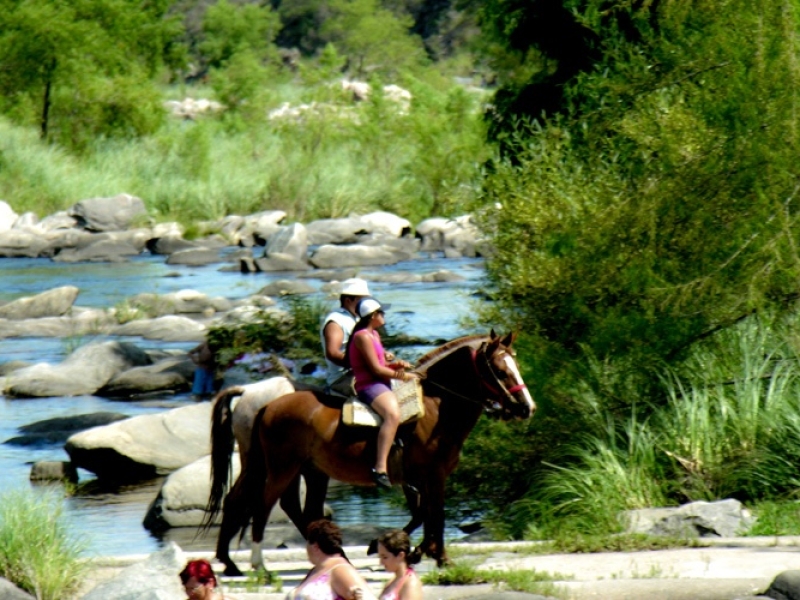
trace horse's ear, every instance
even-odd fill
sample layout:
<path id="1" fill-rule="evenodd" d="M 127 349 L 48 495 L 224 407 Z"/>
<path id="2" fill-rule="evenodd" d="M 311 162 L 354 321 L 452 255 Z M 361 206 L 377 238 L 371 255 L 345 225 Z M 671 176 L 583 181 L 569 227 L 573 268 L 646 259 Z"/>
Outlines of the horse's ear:
<path id="1" fill-rule="evenodd" d="M 493 341 L 498 337 L 493 328 L 491 328 L 490 333 L 490 340 Z"/>
<path id="2" fill-rule="evenodd" d="M 502 344 L 506 347 L 510 347 L 516 339 L 517 337 L 517 332 L 511 332 L 502 340 Z"/>

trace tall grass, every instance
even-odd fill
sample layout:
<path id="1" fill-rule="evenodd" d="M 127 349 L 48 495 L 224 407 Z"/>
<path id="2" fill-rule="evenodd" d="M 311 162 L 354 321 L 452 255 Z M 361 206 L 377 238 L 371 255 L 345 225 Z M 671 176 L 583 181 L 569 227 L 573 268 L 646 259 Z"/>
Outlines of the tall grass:
<path id="1" fill-rule="evenodd" d="M 13 126 L 0 118 L 0 196 L 18 212 L 31 210 L 43 215 L 67 207 L 80 199 L 126 192 L 142 197 L 154 217 L 189 222 L 268 209 L 283 209 L 295 220 L 345 216 L 353 212 L 391 210 L 411 219 L 421 219 L 434 212 L 445 215 L 476 194 L 480 167 L 487 155 L 479 99 L 457 88 L 438 90 L 418 80 L 407 81 L 415 96 L 408 111 L 403 111 L 377 93 L 367 102 L 357 105 L 337 92 L 285 85 L 275 90 L 270 105 L 247 119 L 231 112 L 187 122 L 171 119 L 153 136 L 128 140 L 97 139 L 80 154 L 73 154 L 39 141 L 34 130 Z M 271 121 L 265 115 L 288 98 L 295 102 L 323 97 L 327 110 L 306 112 L 302 118 Z"/>
<path id="2" fill-rule="evenodd" d="M 526 496 L 504 511 L 508 531 L 533 538 L 618 533 L 624 529 L 624 510 L 672 505 L 695 500 L 715 500 L 733 497 L 750 503 L 795 496 L 800 486 L 800 368 L 796 350 L 796 322 L 778 324 L 752 321 L 742 323 L 697 347 L 685 362 L 662 371 L 659 393 L 649 397 L 624 377 L 624 367 L 588 360 L 583 380 L 573 383 L 574 400 L 583 407 L 580 432 L 576 431 L 545 466 Z M 637 407 L 621 414 L 618 406 Z"/>
<path id="3" fill-rule="evenodd" d="M 81 544 L 66 531 L 62 517 L 61 506 L 55 495 L 34 493 L 30 491 L 6 491 L 0 497 L 0 575 L 32 594 L 39 600 L 61 600 L 71 597 L 78 591 L 86 564 L 80 560 Z"/>

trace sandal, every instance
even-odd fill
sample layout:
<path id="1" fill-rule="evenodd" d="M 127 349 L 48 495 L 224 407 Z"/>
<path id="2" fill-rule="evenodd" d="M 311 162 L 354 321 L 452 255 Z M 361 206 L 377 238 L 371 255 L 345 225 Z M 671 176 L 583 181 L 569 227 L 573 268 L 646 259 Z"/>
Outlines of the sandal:
<path id="1" fill-rule="evenodd" d="M 385 472 L 379 472 L 372 468 L 372 479 L 378 486 L 383 487 L 390 489 L 392 488 L 392 484 L 387 473 Z"/>

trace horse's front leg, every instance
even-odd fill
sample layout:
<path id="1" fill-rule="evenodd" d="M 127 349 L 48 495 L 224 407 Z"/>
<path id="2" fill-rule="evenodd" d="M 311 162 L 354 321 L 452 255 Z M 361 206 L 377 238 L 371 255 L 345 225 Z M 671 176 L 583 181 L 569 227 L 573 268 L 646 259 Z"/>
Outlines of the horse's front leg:
<path id="1" fill-rule="evenodd" d="M 411 534 L 423 524 L 424 520 L 421 510 L 421 493 L 419 489 L 408 483 L 403 485 L 403 490 L 407 506 L 411 515 L 411 519 L 403 529 L 407 534 Z M 367 550 L 367 554 L 370 555 L 377 553 L 378 539 L 372 539 Z"/>
<path id="2" fill-rule="evenodd" d="M 253 512 L 251 562 L 254 569 L 265 569 L 261 547 L 263 540 L 265 527 L 271 512 L 278 500 L 285 495 L 293 494 L 299 498 L 299 466 L 277 474 L 271 469 L 264 484 L 263 493 L 263 503 L 256 502 Z"/>
<path id="3" fill-rule="evenodd" d="M 437 566 L 441 567 L 451 563 L 447 555 L 444 542 L 445 514 L 444 506 L 445 498 L 445 477 L 443 473 L 437 471 L 426 485 L 426 493 L 423 498 L 424 522 L 424 538 L 420 550 L 436 560 Z"/>

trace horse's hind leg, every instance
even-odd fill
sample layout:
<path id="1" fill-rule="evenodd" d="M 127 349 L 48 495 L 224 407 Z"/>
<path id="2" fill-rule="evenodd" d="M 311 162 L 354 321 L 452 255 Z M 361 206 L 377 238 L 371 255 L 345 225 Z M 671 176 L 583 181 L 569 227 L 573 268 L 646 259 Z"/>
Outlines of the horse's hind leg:
<path id="1" fill-rule="evenodd" d="M 424 523 L 423 515 L 420 509 L 421 505 L 421 492 L 414 486 L 407 483 L 403 485 L 403 490 L 406 501 L 407 508 L 411 514 L 411 521 L 402 529 L 409 535 Z M 370 555 L 377 553 L 378 539 L 371 540 L 366 553 Z"/>
<path id="2" fill-rule="evenodd" d="M 306 494 L 303 515 L 303 528 L 297 527 L 305 538 L 307 524 L 324 517 L 324 504 L 327 493 L 328 485 L 330 478 L 325 474 L 315 469 L 309 468 L 302 472 L 306 483 Z"/>
<path id="3" fill-rule="evenodd" d="M 223 516 L 217 543 L 216 556 L 225 566 L 224 574 L 231 576 L 242 574 L 231 558 L 229 552 L 230 541 L 246 526 L 250 516 L 250 511 L 245 493 L 245 488 L 241 475 L 224 499 L 223 506 Z"/>

